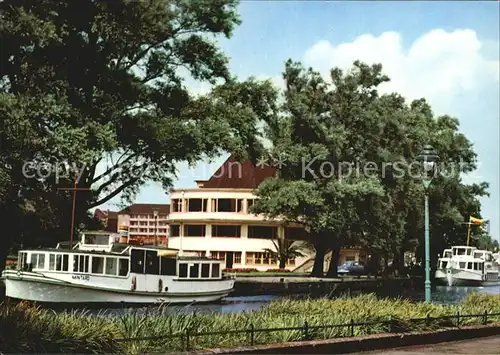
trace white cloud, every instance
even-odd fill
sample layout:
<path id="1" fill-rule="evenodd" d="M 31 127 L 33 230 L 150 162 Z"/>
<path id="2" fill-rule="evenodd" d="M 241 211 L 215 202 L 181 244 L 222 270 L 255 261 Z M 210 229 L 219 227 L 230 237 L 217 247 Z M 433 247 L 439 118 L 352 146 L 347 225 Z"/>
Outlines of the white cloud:
<path id="1" fill-rule="evenodd" d="M 384 32 L 379 37 L 369 34 L 365 34 L 352 41 L 335 45 L 325 40 L 316 43 L 306 51 L 304 58 L 305 64 L 313 67 L 326 74 L 332 67 L 339 67 L 345 69 L 351 67 L 354 60 L 358 59 L 367 63 L 381 63 L 386 74 L 391 78 L 391 82 L 381 87 L 381 91 L 396 91 L 411 99 L 426 97 L 434 107 L 437 113 L 450 112 L 450 106 L 453 99 L 464 92 L 476 90 L 486 82 L 493 83 L 499 81 L 499 63 L 498 56 L 493 60 L 489 60 L 484 57 L 482 51 L 483 45 L 473 30 L 465 29 L 460 29 L 448 32 L 438 28 L 423 35 L 413 42 L 409 48 L 405 49 L 401 35 L 396 32 Z"/>

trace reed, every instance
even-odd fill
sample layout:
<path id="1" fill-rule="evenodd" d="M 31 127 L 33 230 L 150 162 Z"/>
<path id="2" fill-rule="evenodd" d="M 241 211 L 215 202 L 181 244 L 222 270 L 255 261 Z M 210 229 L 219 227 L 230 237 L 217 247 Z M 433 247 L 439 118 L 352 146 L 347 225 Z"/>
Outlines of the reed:
<path id="1" fill-rule="evenodd" d="M 182 351 L 186 342 L 185 333 L 191 333 L 189 341 L 191 349 L 240 346 L 250 344 L 250 332 L 232 334 L 233 330 L 281 328 L 303 327 L 306 320 L 308 324 L 308 339 L 325 339 L 342 336 L 361 335 L 391 331 L 409 331 L 426 330 L 455 325 L 455 318 L 429 322 L 424 321 L 426 317 L 454 316 L 458 314 L 482 314 L 486 310 L 490 313 L 500 313 L 500 295 L 472 294 L 456 305 L 442 305 L 411 302 L 403 299 L 381 299 L 373 295 L 361 295 L 353 298 L 292 300 L 286 299 L 273 302 L 257 311 L 222 314 L 206 314 L 186 313 L 181 311 L 173 312 L 165 305 L 153 311 L 136 310 L 117 316 L 103 314 L 91 314 L 87 311 L 56 313 L 24 303 L 14 304 L 6 303 L 0 304 L 0 353 L 39 353 L 84 352 L 101 353 L 120 352 L 137 354 L 141 353 Z M 293 330 L 265 332 L 254 332 L 253 340 L 255 344 L 277 343 L 304 340 L 304 329 Z M 350 322 L 379 322 L 369 326 L 327 328 L 317 329 L 316 326 L 340 324 L 350 324 Z M 117 342 L 117 338 L 137 338 L 161 336 L 159 340 L 140 340 Z M 480 318 L 461 319 L 461 324 L 479 324 L 484 320 Z M 489 322 L 500 322 L 500 317 L 488 316 Z M 206 333 L 219 332 L 221 334 L 206 334 L 194 337 L 194 333 Z M 421 321 L 409 321 L 420 317 Z M 387 322 L 390 318 L 391 322 L 390 330 Z"/>

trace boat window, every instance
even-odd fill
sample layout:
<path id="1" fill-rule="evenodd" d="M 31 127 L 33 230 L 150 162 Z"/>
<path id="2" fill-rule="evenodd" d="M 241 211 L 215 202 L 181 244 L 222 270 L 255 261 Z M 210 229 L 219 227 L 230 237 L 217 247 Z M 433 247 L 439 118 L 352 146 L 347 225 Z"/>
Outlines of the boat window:
<path id="1" fill-rule="evenodd" d="M 447 266 L 447 261 L 442 261 L 441 264 L 441 268 L 446 268 Z"/>
<path id="2" fill-rule="evenodd" d="M 154 251 L 146 251 L 146 258 L 145 273 L 147 274 L 151 274 L 158 275 L 159 273 L 159 260 L 158 253 L 155 249 Z"/>
<path id="3" fill-rule="evenodd" d="M 201 265 L 201 276 L 202 278 L 206 278 L 210 277 L 210 264 L 205 264 L 205 263 Z"/>
<path id="4" fill-rule="evenodd" d="M 20 270 L 26 270 L 27 258 L 27 253 L 23 252 L 22 252 L 18 254 L 18 264 L 17 269 Z"/>
<path id="5" fill-rule="evenodd" d="M 144 272 L 144 262 L 145 252 L 144 250 L 136 249 L 132 249 L 131 252 L 131 269 L 130 271 L 134 273 L 138 273 L 143 274 Z"/>
<path id="6" fill-rule="evenodd" d="M 492 255 L 490 254 L 486 254 L 485 257 L 485 261 L 489 262 L 492 261 Z"/>
<path id="7" fill-rule="evenodd" d="M 195 263 L 190 265 L 190 278 L 198 278 L 199 276 L 199 268 L 200 264 Z"/>
<path id="8" fill-rule="evenodd" d="M 448 258 L 452 256 L 452 255 L 451 251 L 445 251 L 444 253 L 444 257 Z"/>
<path id="9" fill-rule="evenodd" d="M 456 249 L 456 254 L 459 255 L 466 255 L 466 250 L 462 248 L 458 249 Z"/>
<path id="10" fill-rule="evenodd" d="M 91 273 L 96 274 L 103 274 L 104 270 L 104 257 L 102 257 L 92 256 L 92 260 Z"/>
<path id="11" fill-rule="evenodd" d="M 75 272 L 77 272 L 88 273 L 89 269 L 89 262 L 90 256 L 88 255 L 74 255 L 73 270 Z"/>
<path id="12" fill-rule="evenodd" d="M 467 269 L 472 270 L 473 270 L 473 265 L 473 263 L 470 262 L 468 262 Z M 476 268 L 477 267 L 477 263 L 475 263 L 474 263 L 475 265 L 476 264 Z"/>
<path id="13" fill-rule="evenodd" d="M 464 269 L 465 269 L 466 265 L 466 263 L 464 262 L 459 262 L 459 268 Z"/>
<path id="14" fill-rule="evenodd" d="M 215 263 L 213 264 L 212 265 L 212 278 L 219 278 L 220 276 L 220 265 L 221 264 Z"/>
<path id="15" fill-rule="evenodd" d="M 472 250 L 471 249 L 467 249 L 467 255 L 471 255 L 472 254 Z"/>
<path id="16" fill-rule="evenodd" d="M 61 271 L 62 269 L 62 254 L 56 254 L 56 271 Z"/>
<path id="17" fill-rule="evenodd" d="M 128 273 L 129 264 L 129 260 L 124 258 L 120 258 L 119 261 L 119 276 L 126 276 Z"/>
<path id="18" fill-rule="evenodd" d="M 45 267 L 45 254 L 31 254 L 31 263 L 33 268 L 40 269 L 44 269 Z"/>
<path id="19" fill-rule="evenodd" d="M 55 270 L 55 254 L 49 254 L 49 270 Z"/>
<path id="20" fill-rule="evenodd" d="M 67 254 L 63 254 L 62 257 L 62 271 L 68 271 L 69 267 L 69 255 Z"/>
<path id="21" fill-rule="evenodd" d="M 188 267 L 187 269 L 187 264 L 183 263 L 180 263 L 179 266 L 179 277 L 181 278 L 185 278 L 189 275 L 187 275 Z"/>
<path id="22" fill-rule="evenodd" d="M 175 276 L 176 274 L 176 260 L 172 258 L 164 257 L 160 257 L 160 268 L 161 266 L 160 273 L 162 275 L 168 275 Z"/>
<path id="23" fill-rule="evenodd" d="M 117 275 L 117 265 L 118 259 L 113 257 L 106 257 L 106 263 L 105 274 L 110 275 Z"/>

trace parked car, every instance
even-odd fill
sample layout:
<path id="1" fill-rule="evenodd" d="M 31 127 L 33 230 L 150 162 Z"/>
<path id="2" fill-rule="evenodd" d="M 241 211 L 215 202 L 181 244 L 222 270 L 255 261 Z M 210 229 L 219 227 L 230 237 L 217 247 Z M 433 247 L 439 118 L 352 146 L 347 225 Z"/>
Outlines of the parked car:
<path id="1" fill-rule="evenodd" d="M 350 275 L 361 275 L 365 274 L 365 266 L 361 263 L 357 261 L 347 261 L 338 267 L 338 274 L 345 275 L 349 274 Z"/>

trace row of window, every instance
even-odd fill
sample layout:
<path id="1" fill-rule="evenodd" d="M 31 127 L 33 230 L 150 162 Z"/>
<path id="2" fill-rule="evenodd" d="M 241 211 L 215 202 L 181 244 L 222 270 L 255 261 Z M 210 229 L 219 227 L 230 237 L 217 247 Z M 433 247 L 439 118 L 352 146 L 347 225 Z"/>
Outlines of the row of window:
<path id="1" fill-rule="evenodd" d="M 155 219 L 154 214 L 131 214 L 130 217 L 132 219 Z M 159 220 L 162 219 L 167 219 L 168 217 L 168 215 L 164 214 L 159 214 L 157 219 Z"/>
<path id="2" fill-rule="evenodd" d="M 143 222 L 131 221 L 130 224 L 130 226 L 148 226 L 149 223 L 149 226 L 153 226 L 157 225 L 160 226 L 164 226 L 168 225 L 168 222 L 156 222 L 158 223 L 152 222 Z"/>
<path id="3" fill-rule="evenodd" d="M 168 231 L 164 228 L 156 228 L 158 229 L 150 228 L 149 230 L 146 228 L 129 228 L 130 233 L 131 232 L 154 233 L 155 233 L 155 230 L 158 233 L 165 233 Z"/>
<path id="4" fill-rule="evenodd" d="M 216 212 L 243 212 L 244 199 L 236 199 L 224 198 L 214 199 L 200 198 L 192 198 L 188 199 L 172 199 L 171 204 L 172 208 L 172 212 L 209 212 L 207 211 Z M 247 212 L 253 205 L 255 199 L 247 199 Z M 210 203 L 210 211 L 208 208 Z"/>
<path id="5" fill-rule="evenodd" d="M 459 268 L 461 269 L 474 270 L 479 271 L 483 271 L 484 265 L 483 263 L 473 262 L 459 262 Z"/>
<path id="6" fill-rule="evenodd" d="M 56 271 L 99 274 L 126 276 L 128 273 L 128 268 L 129 264 L 127 258 L 123 258 L 106 256 L 100 256 L 80 254 L 73 254 L 51 253 L 47 254 L 43 253 L 33 253 L 31 256 L 31 264 L 33 269 Z M 46 262 L 46 255 L 48 255 L 48 265 Z M 72 267 L 70 270 L 70 260 L 72 260 Z"/>
<path id="7" fill-rule="evenodd" d="M 230 237 L 237 238 L 241 237 L 241 225 L 211 225 L 211 232 L 212 237 Z M 277 227 L 267 226 L 248 226 L 248 238 L 276 239 L 278 236 Z M 185 224 L 183 227 L 183 237 L 206 237 L 206 225 L 202 224 Z M 287 227 L 285 230 L 285 238 L 293 240 L 300 240 L 305 239 L 305 234 L 303 228 Z M 171 237 L 180 237 L 180 225 L 173 224 L 170 228 L 170 233 Z"/>

